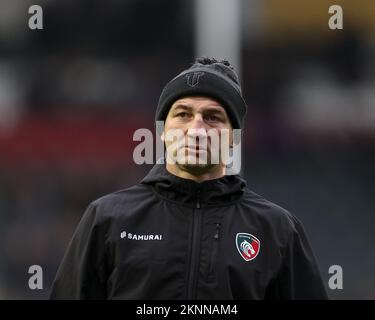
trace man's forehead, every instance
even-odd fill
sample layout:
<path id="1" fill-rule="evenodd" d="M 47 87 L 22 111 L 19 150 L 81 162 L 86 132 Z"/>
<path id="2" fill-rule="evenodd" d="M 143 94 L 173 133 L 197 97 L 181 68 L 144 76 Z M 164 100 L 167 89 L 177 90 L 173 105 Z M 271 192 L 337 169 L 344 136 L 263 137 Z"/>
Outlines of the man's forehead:
<path id="1" fill-rule="evenodd" d="M 182 98 L 177 100 L 173 103 L 172 108 L 184 107 L 191 108 L 206 107 L 210 107 L 210 109 L 215 109 L 219 111 L 225 111 L 224 107 L 217 101 L 214 99 L 206 97 L 189 97 L 187 98 Z"/>

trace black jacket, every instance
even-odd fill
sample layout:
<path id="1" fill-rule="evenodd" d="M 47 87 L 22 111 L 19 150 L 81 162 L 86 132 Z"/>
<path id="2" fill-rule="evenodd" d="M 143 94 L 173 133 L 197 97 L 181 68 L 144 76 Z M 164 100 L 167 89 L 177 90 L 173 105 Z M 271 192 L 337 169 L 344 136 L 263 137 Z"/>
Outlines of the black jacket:
<path id="1" fill-rule="evenodd" d="M 77 228 L 57 273 L 50 295 L 50 299 L 326 299 L 327 297 L 315 258 L 301 222 L 289 212 L 249 190 L 244 180 L 237 174 L 199 183 L 172 175 L 166 170 L 165 165 L 157 164 L 138 185 L 104 196 L 90 204 Z"/>

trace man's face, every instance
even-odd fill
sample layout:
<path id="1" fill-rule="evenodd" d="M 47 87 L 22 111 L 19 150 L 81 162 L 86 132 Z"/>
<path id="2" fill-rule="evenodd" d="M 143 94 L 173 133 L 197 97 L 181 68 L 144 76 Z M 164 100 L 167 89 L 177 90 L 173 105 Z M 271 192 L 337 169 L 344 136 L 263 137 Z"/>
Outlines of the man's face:
<path id="1" fill-rule="evenodd" d="M 165 126 L 162 138 L 165 142 L 168 153 L 173 154 L 176 160 L 176 165 L 181 169 L 199 175 L 213 170 L 218 166 L 223 167 L 221 155 L 221 142 L 225 143 L 229 146 L 232 146 L 233 136 L 232 127 L 230 121 L 226 112 L 222 105 L 212 98 L 204 97 L 186 97 L 175 101 L 170 109 L 165 122 Z M 169 133 L 174 132 L 176 128 L 183 134 L 171 141 Z"/>

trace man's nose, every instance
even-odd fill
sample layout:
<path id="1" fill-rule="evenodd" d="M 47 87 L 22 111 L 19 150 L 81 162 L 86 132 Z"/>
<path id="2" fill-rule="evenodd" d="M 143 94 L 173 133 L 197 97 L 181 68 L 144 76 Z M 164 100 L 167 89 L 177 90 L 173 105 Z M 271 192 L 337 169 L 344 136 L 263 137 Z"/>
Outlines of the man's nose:
<path id="1" fill-rule="evenodd" d="M 202 139 L 207 139 L 207 130 L 206 125 L 201 114 L 196 114 L 190 126 L 189 127 L 187 132 L 189 139 L 193 139 L 197 144 L 198 142 L 199 141 L 205 141 Z"/>
<path id="2" fill-rule="evenodd" d="M 194 115 L 194 118 L 190 126 L 188 126 L 192 129 L 205 129 L 205 123 L 201 114 L 197 113 L 199 114 Z"/>

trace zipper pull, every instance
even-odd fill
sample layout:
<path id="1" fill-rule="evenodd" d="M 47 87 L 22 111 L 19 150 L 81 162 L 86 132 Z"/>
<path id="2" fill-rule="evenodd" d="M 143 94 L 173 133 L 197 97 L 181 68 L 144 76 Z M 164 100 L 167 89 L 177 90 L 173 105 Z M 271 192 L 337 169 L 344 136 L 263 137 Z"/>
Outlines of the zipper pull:
<path id="1" fill-rule="evenodd" d="M 201 206 L 200 201 L 200 190 L 198 190 L 197 193 L 196 204 L 196 208 L 199 209 L 200 209 Z"/>
<path id="2" fill-rule="evenodd" d="M 219 239 L 219 231 L 220 223 L 216 223 L 216 232 L 214 236 L 214 239 L 217 240 Z"/>

